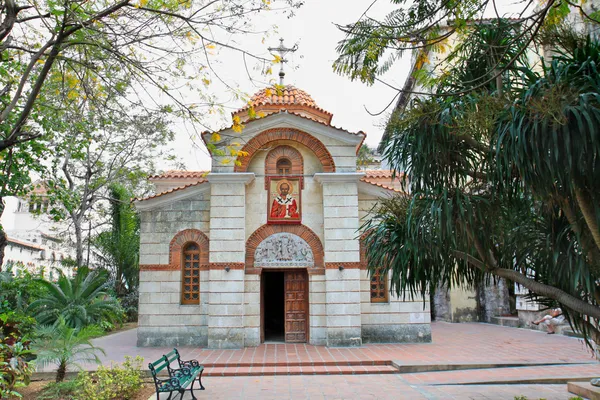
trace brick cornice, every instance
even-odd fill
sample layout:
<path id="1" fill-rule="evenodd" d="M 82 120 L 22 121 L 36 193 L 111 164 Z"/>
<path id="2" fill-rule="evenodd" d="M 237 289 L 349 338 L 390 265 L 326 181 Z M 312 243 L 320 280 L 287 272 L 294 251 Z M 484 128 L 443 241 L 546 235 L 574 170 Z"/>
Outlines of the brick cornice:
<path id="1" fill-rule="evenodd" d="M 326 263 L 325 264 L 325 269 L 339 269 L 340 266 L 343 266 L 345 270 L 346 269 L 361 269 L 363 263 L 359 262 L 328 262 Z"/>
<path id="2" fill-rule="evenodd" d="M 224 269 L 229 266 L 230 270 L 244 270 L 246 264 L 242 263 L 238 263 L 218 262 L 214 262 L 209 264 L 210 271 L 211 270 L 226 270 Z"/>
<path id="3" fill-rule="evenodd" d="M 139 270 L 142 271 L 164 271 L 177 270 L 179 269 L 178 265 L 177 267 L 167 264 L 140 264 L 139 266 Z"/>
<path id="4" fill-rule="evenodd" d="M 243 157 L 238 157 L 239 165 L 236 165 L 234 171 L 237 172 L 246 172 L 250 162 L 256 152 L 275 141 L 282 140 L 287 140 L 300 143 L 312 150 L 321 163 L 324 172 L 335 172 L 335 164 L 333 158 L 330 153 L 322 142 L 313 136 L 303 131 L 293 128 L 273 128 L 264 131 L 250 139 L 241 150 L 249 154 Z"/>
<path id="5" fill-rule="evenodd" d="M 254 257 L 256 249 L 261 242 L 268 237 L 276 233 L 290 233 L 300 237 L 310 246 L 313 253 L 314 261 L 314 268 L 309 268 L 307 270 L 323 268 L 324 264 L 324 253 L 322 244 L 318 236 L 309 228 L 303 225 L 271 225 L 265 224 L 252 233 L 246 242 L 246 261 L 245 263 L 248 268 L 254 268 Z"/>

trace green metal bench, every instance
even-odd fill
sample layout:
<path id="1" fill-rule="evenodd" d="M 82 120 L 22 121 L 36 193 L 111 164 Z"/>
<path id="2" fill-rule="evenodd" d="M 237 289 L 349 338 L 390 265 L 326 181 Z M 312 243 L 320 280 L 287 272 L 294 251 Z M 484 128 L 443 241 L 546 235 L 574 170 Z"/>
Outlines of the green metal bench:
<path id="1" fill-rule="evenodd" d="M 149 368 L 153 377 L 156 389 L 157 396 L 157 400 L 160 400 L 160 393 L 169 393 L 167 400 L 170 400 L 173 392 L 179 392 L 182 398 L 185 391 L 190 391 L 192 399 L 196 399 L 193 392 L 194 388 L 194 384 L 197 380 L 200 386 L 200 390 L 205 390 L 201 382 L 201 378 L 204 367 L 200 365 L 197 360 L 193 360 L 185 361 L 181 360 L 178 350 L 175 348 L 171 352 L 152 363 L 149 363 Z M 162 371 L 166 369 L 168 373 L 168 378 L 159 378 L 157 375 Z M 171 367 L 172 362 L 176 367 Z M 191 384 L 189 389 L 185 388 Z"/>

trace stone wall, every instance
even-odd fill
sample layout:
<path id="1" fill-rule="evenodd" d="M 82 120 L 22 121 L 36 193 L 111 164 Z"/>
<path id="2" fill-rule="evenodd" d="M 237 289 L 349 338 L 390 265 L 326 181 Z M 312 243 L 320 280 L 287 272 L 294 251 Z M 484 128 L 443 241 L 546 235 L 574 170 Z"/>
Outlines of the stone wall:
<path id="1" fill-rule="evenodd" d="M 169 245 L 174 237 L 183 230 L 193 228 L 205 233 L 209 232 L 209 212 L 210 204 L 209 197 L 204 192 L 194 197 L 163 205 L 152 210 L 140 212 L 141 225 L 140 234 L 140 287 L 138 330 L 138 346 L 180 346 L 184 345 L 207 346 L 208 283 L 209 273 L 206 269 L 200 272 L 200 305 L 181 305 L 181 269 L 172 269 L 169 251 Z"/>

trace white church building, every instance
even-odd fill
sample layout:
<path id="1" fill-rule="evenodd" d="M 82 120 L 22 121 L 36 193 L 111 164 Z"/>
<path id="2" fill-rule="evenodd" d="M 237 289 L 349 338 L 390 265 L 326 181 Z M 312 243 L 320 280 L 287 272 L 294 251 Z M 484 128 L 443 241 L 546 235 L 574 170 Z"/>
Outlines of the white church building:
<path id="1" fill-rule="evenodd" d="M 233 142 L 243 143 L 237 162 L 223 163 L 224 156 L 213 155 L 211 172 L 172 171 L 150 178 L 156 189 L 154 195 L 134 202 L 141 215 L 140 293 L 138 340 L 139 346 L 193 345 L 211 348 L 240 348 L 268 342 L 304 343 L 332 346 L 359 346 L 365 343 L 423 342 L 431 340 L 429 301 L 418 298 L 413 301 L 390 294 L 388 276 L 369 276 L 360 241 L 361 219 L 379 199 L 400 192 L 400 186 L 389 171 L 374 170 L 357 172 L 356 155 L 366 136 L 363 132 L 354 133 L 331 125 L 332 114 L 320 108 L 307 93 L 292 86 L 262 89 L 251 100 L 252 114 L 261 114 L 261 118 L 249 119 L 249 106 L 233 113 L 245 126 L 241 133 L 234 132 L 233 127 L 219 132 L 220 140 L 215 146 L 224 149 Z M 203 140 L 208 141 L 212 134 L 206 133 Z"/>

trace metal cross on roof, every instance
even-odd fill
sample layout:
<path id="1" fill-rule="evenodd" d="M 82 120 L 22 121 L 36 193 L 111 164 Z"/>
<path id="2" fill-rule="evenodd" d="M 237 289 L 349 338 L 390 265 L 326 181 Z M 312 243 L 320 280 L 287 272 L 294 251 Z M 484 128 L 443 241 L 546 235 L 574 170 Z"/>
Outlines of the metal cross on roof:
<path id="1" fill-rule="evenodd" d="M 286 48 L 283 43 L 285 39 L 281 38 L 279 47 L 270 47 L 267 49 L 271 52 L 277 52 L 279 56 L 280 60 L 280 70 L 279 74 L 280 80 L 280 85 L 284 86 L 284 78 L 285 74 L 284 69 L 284 63 L 288 61 L 285 57 L 288 53 L 295 52 L 299 46 L 296 44 L 291 48 Z"/>

